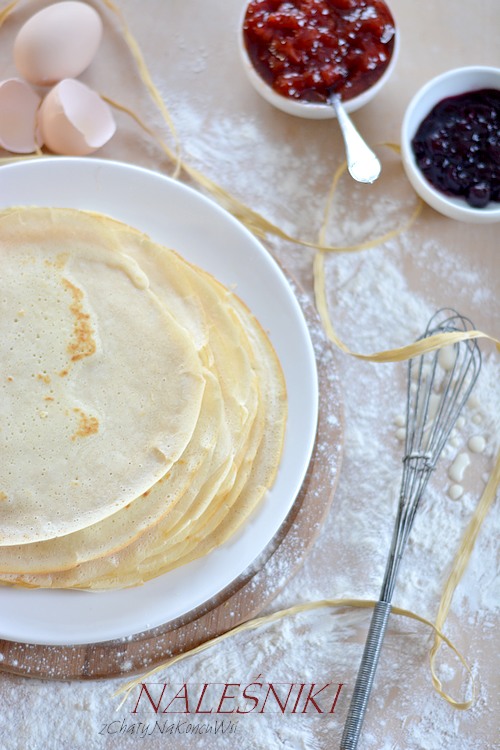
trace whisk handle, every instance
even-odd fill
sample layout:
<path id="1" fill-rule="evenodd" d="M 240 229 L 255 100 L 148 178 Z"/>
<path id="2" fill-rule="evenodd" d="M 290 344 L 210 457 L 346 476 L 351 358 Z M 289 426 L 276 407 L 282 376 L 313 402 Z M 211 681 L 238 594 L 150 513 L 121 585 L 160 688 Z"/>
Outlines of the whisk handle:
<path id="1" fill-rule="evenodd" d="M 391 608 L 390 602 L 378 601 L 374 609 L 366 642 L 351 701 L 340 745 L 340 750 L 356 750 L 360 733 L 377 666 Z"/>

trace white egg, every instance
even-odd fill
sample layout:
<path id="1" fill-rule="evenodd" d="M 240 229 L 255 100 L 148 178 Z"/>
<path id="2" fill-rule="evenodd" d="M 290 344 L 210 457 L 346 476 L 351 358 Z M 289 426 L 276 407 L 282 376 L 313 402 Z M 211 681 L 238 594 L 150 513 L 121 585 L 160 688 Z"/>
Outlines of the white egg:
<path id="1" fill-rule="evenodd" d="M 37 112 L 42 98 L 23 80 L 13 78 L 0 82 L 0 146 L 8 151 L 16 153 L 33 153 L 37 147 L 42 145 L 42 140 L 40 134 L 36 132 L 36 122 Z"/>
<path id="2" fill-rule="evenodd" d="M 102 22 L 97 12 L 86 3 L 69 0 L 48 6 L 31 17 L 20 29 L 14 43 L 14 60 L 17 68 L 23 77 L 30 82 L 37 85 L 51 85 L 66 78 L 74 78 L 81 74 L 91 63 L 97 51 L 102 35 Z"/>
<path id="3" fill-rule="evenodd" d="M 38 113 L 38 122 L 44 143 L 53 153 L 65 155 L 85 155 L 93 152 L 103 146 L 114 134 L 116 126 L 110 107 L 97 93 L 79 81 L 71 79 L 65 79 L 55 86 L 43 100 Z"/>

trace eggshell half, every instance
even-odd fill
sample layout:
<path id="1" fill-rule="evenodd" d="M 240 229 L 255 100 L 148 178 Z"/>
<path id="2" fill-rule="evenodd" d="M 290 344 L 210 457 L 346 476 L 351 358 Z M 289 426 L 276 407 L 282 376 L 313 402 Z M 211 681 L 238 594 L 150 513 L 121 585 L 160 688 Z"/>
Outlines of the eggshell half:
<path id="1" fill-rule="evenodd" d="M 86 69 L 93 59 L 99 46 L 102 34 L 102 21 L 97 12 L 90 6 L 82 2 L 69 0 L 48 6 L 31 17 L 20 29 L 14 43 L 14 59 L 16 67 L 26 80 L 36 85 L 51 85 L 64 79 L 77 77 Z"/>
<path id="2" fill-rule="evenodd" d="M 13 78 L 0 82 L 0 147 L 14 153 L 33 153 L 38 146 L 42 145 L 41 135 L 36 133 L 36 118 L 41 98 L 27 83 L 19 79 Z"/>
<path id="3" fill-rule="evenodd" d="M 55 153 L 65 155 L 85 155 L 93 152 L 103 146 L 112 136 L 117 128 L 110 108 L 97 93 L 79 81 L 71 79 L 65 79 L 55 86 L 43 100 L 38 113 L 38 122 L 45 145 Z"/>

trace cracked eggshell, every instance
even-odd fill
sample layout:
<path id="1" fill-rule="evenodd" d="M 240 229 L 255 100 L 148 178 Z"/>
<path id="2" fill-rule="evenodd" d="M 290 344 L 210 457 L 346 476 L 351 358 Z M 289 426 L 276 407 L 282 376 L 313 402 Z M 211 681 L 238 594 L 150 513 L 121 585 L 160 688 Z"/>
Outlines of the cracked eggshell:
<path id="1" fill-rule="evenodd" d="M 77 80 L 65 79 L 58 84 L 47 94 L 40 107 L 38 114 L 38 122 L 43 140 L 48 149 L 57 154 L 78 156 L 92 153 L 107 143 L 116 130 L 116 125 L 110 108 L 96 92 Z"/>
<path id="2" fill-rule="evenodd" d="M 102 21 L 97 12 L 90 6 L 82 2 L 69 0 L 48 6 L 31 17 L 19 30 L 14 43 L 14 59 L 16 67 L 25 79 L 34 85 L 51 85 L 66 78 L 74 78 L 80 75 L 91 63 L 98 49 L 102 34 Z"/>
<path id="3" fill-rule="evenodd" d="M 41 136 L 36 127 L 37 112 L 42 98 L 24 80 L 12 78 L 0 82 L 0 146 L 10 152 L 23 154 L 32 153 L 43 143 Z"/>

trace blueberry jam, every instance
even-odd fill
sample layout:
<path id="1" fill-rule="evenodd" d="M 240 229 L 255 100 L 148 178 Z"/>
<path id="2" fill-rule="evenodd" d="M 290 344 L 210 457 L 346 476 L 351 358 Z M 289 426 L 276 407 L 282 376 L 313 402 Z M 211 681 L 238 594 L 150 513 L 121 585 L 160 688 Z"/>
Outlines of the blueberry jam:
<path id="1" fill-rule="evenodd" d="M 447 195 L 464 198 L 471 207 L 483 208 L 491 201 L 500 201 L 500 91 L 493 89 L 481 89 L 445 99 L 438 103 L 421 123 L 412 141 L 412 146 L 419 168 L 434 187 Z"/>

